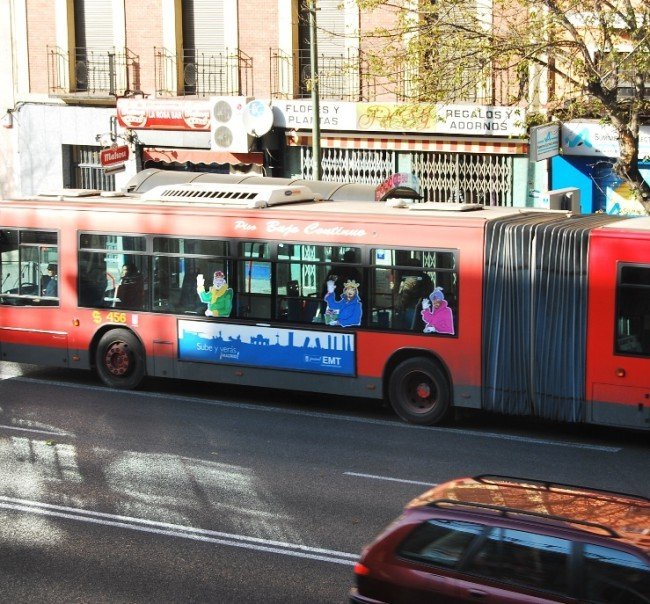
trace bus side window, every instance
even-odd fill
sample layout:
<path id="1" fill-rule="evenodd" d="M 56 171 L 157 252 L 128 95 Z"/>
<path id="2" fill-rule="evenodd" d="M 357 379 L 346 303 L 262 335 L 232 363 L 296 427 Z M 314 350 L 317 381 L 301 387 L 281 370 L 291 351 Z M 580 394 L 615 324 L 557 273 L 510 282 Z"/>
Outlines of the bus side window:
<path id="1" fill-rule="evenodd" d="M 239 261 L 238 266 L 237 309 L 237 316 L 242 318 L 265 319 L 270 319 L 272 315 L 271 294 L 271 262 Z"/>
<path id="2" fill-rule="evenodd" d="M 0 304 L 19 306 L 58 306 L 58 270 L 47 269 L 58 269 L 58 233 L 24 229 L 8 229 L 1 232 L 0 243 L 0 268 L 2 279 Z"/>
<path id="3" fill-rule="evenodd" d="M 393 314 L 394 298 L 393 271 L 387 268 L 375 268 L 372 272 L 372 288 L 369 294 L 370 311 L 369 326 L 380 329 L 388 329 L 391 323 Z"/>
<path id="4" fill-rule="evenodd" d="M 106 306 L 105 297 L 107 293 L 111 294 L 115 287 L 112 281 L 113 279 L 106 271 L 106 264 L 104 258 L 104 254 L 93 252 L 81 252 L 79 255 L 79 288 L 78 293 L 79 305 L 85 307 L 102 307 Z"/>
<path id="5" fill-rule="evenodd" d="M 433 333 L 441 333 L 453 335 L 457 329 L 454 318 L 457 314 L 458 292 L 456 257 L 453 251 L 435 250 L 408 250 L 374 249 L 371 256 L 373 264 L 370 296 L 369 326 L 379 329 Z M 432 306 L 444 307 L 440 312 L 449 318 L 442 330 L 439 321 L 433 324 L 431 314 L 425 311 Z M 432 297 L 442 301 L 436 304 Z"/>
<path id="6" fill-rule="evenodd" d="M 237 286 L 235 290 L 235 309 L 237 318 L 245 318 L 269 320 L 273 317 L 272 300 L 272 265 L 270 261 L 270 250 L 267 242 L 241 242 L 238 247 L 239 259 L 237 263 Z"/>
<path id="7" fill-rule="evenodd" d="M 197 268 L 186 269 L 182 277 L 178 303 L 176 306 L 176 311 L 186 314 L 199 314 L 203 312 L 204 306 L 197 294 L 197 276 L 203 273 Z"/>
<path id="8" fill-rule="evenodd" d="M 616 352 L 620 354 L 626 354 L 650 356 L 650 267 L 640 266 L 622 265 L 617 286 L 617 297 Z"/>

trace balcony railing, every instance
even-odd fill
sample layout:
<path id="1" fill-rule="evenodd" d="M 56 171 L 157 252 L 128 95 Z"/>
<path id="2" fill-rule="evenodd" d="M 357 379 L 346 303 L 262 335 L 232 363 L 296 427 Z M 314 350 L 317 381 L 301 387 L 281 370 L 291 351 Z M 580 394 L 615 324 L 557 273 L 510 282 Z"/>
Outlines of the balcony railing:
<path id="1" fill-rule="evenodd" d="M 253 94 L 253 59 L 238 49 L 218 51 L 194 50 L 185 49 L 178 54 L 159 47 L 154 49 L 155 60 L 156 96 L 175 96 L 192 95 L 201 97 L 215 95 L 248 96 Z"/>
<path id="2" fill-rule="evenodd" d="M 360 101 L 373 100 L 377 95 L 375 78 L 368 75 L 366 64 L 358 50 L 348 50 L 339 54 L 319 54 L 317 58 L 319 95 L 322 100 Z M 309 49 L 297 50 L 290 54 L 278 49 L 270 49 L 271 85 L 271 98 L 305 98 L 311 95 L 313 81 Z"/>
<path id="3" fill-rule="evenodd" d="M 397 67 L 392 75 L 372 73 L 372 65 L 378 65 L 379 61 L 373 61 L 371 56 L 354 50 L 336 55 L 319 54 L 318 58 L 319 94 L 322 100 L 363 101 L 388 101 L 417 102 L 427 99 L 425 85 L 419 76 L 422 67 L 411 59 L 405 58 L 401 67 Z M 468 69 L 465 76 L 454 82 L 454 89 L 449 92 L 448 102 L 468 102 L 480 104 L 516 104 L 522 100 L 518 75 L 512 71 L 492 69 L 481 72 Z M 298 50 L 290 54 L 278 49 L 270 49 L 270 81 L 272 98 L 288 99 L 293 98 L 305 98 L 310 96 L 312 80 L 309 50 Z"/>
<path id="4" fill-rule="evenodd" d="M 121 96 L 129 92 L 140 91 L 140 68 L 139 57 L 126 48 L 102 50 L 87 48 L 76 48 L 68 52 L 56 46 L 47 46 L 48 66 L 48 91 L 50 95 L 60 96 L 71 94 L 94 96 Z"/>

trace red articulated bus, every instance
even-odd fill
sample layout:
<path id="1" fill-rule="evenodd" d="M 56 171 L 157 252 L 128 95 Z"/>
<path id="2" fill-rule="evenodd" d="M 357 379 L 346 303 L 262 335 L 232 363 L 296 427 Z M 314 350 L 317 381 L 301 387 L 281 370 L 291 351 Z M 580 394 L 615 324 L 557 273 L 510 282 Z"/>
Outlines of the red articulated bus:
<path id="1" fill-rule="evenodd" d="M 455 408 L 475 408 L 505 414 L 642 429 L 650 429 L 650 218 L 628 218 L 458 204 L 321 200 L 305 186 L 226 184 L 214 182 L 173 183 L 168 174 L 166 184 L 142 193 L 105 196 L 86 191 L 0 202 L 0 353 L 2 360 L 94 370 L 112 388 L 136 388 L 146 375 L 386 399 L 402 419 L 419 424 L 437 424 Z"/>

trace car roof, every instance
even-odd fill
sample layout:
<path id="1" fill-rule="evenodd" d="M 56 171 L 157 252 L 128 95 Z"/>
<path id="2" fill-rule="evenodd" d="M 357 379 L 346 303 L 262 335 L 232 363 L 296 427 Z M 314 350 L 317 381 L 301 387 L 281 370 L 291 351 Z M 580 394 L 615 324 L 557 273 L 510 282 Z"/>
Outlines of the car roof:
<path id="1" fill-rule="evenodd" d="M 407 509 L 428 507 L 442 509 L 458 509 L 487 517 L 496 514 L 516 519 L 557 525 L 575 530 L 616 538 L 650 553 L 650 500 L 644 497 L 610 491 L 522 478 L 492 475 L 480 475 L 475 477 L 459 478 L 436 486 L 410 502 Z"/>

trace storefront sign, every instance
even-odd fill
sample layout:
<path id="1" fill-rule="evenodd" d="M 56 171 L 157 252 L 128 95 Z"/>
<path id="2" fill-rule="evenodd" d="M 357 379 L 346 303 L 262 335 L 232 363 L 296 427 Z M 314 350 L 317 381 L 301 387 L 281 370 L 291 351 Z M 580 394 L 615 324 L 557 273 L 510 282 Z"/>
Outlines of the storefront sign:
<path id="1" fill-rule="evenodd" d="M 170 100 L 148 99 L 127 99 L 117 99 L 117 116 L 118 122 L 122 127 L 132 129 L 175 130 L 202 131 L 210 131 L 210 124 L 211 106 L 209 100 Z"/>
<path id="2" fill-rule="evenodd" d="M 313 106 L 311 101 L 305 100 L 288 100 L 286 101 L 274 101 L 271 105 L 275 108 L 274 115 L 274 126 L 290 129 L 311 129 L 313 124 Z M 354 129 L 355 120 L 354 111 L 355 103 L 336 101 L 319 101 L 320 129 L 335 129 L 350 130 Z"/>
<path id="3" fill-rule="evenodd" d="M 360 103 L 337 101 L 321 101 L 319 105 L 320 127 L 324 130 L 375 132 L 397 132 L 427 134 L 443 134 L 502 137 L 521 136 L 525 134 L 525 110 L 521 108 L 474 105 L 443 105 L 428 103 Z M 129 98 L 117 100 L 117 119 L 121 127 L 132 129 L 198 131 L 210 131 L 211 105 L 210 100 L 186 100 L 134 99 Z M 273 101 L 274 126 L 289 129 L 311 129 L 313 124 L 313 106 L 311 100 L 289 100 L 285 101 Z"/>
<path id="4" fill-rule="evenodd" d="M 320 127 L 324 130 L 337 130 L 375 132 L 405 132 L 435 134 L 451 134 L 481 136 L 523 136 L 525 132 L 525 110 L 521 108 L 474 105 L 443 105 L 427 103 L 362 103 L 323 101 L 319 103 Z M 313 122 L 313 106 L 310 100 L 273 101 L 275 119 L 274 126 L 291 129 L 311 129 Z"/>
<path id="5" fill-rule="evenodd" d="M 562 155 L 585 156 L 592 156 L 616 158 L 620 155 L 620 149 L 617 131 L 613 126 L 590 122 L 569 122 L 562 125 Z M 639 139 L 639 158 L 650 156 L 650 126 L 640 126 Z"/>
<path id="6" fill-rule="evenodd" d="M 126 145 L 103 149 L 100 153 L 100 163 L 102 167 L 115 167 L 127 161 L 129 157 L 129 147 Z"/>
<path id="7" fill-rule="evenodd" d="M 357 126 L 359 130 L 381 130 L 488 136 L 524 135 L 524 110 L 518 108 L 496 107 L 473 105 L 438 105 L 425 103 L 415 104 L 381 103 L 358 103 L 357 108 Z"/>
<path id="8" fill-rule="evenodd" d="M 561 127 L 559 123 L 548 124 L 531 128 L 530 133 L 530 145 L 529 149 L 530 161 L 535 162 L 547 159 L 559 154 L 560 140 L 560 133 Z"/>

